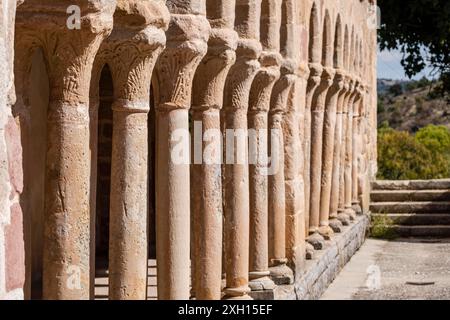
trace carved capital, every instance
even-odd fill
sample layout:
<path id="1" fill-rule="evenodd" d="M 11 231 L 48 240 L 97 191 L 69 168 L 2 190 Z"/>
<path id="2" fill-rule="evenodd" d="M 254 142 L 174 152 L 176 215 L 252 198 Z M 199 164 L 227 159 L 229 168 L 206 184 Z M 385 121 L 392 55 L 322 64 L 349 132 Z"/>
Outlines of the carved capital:
<path id="1" fill-rule="evenodd" d="M 226 78 L 231 66 L 236 62 L 236 53 L 238 38 L 237 33 L 231 29 L 212 29 L 208 44 L 208 51 L 206 55 L 203 59 L 198 68 L 194 80 L 194 89 L 193 104 L 192 108 L 195 110 L 207 110 L 212 108 L 221 109 L 223 102 L 223 95 Z"/>
<path id="2" fill-rule="evenodd" d="M 126 1 L 120 0 L 114 17 L 115 21 L 114 28 L 110 36 L 105 40 L 100 49 L 97 59 L 106 63 L 110 66 L 113 79 L 115 97 L 116 101 L 139 101 L 142 105 L 148 104 L 150 85 L 153 68 L 159 55 L 162 51 L 166 43 L 165 30 L 167 29 L 170 18 L 168 10 L 161 1 L 152 1 L 138 0 Z M 122 108 L 131 112 L 141 112 L 142 108 L 129 107 L 127 102 Z"/>
<path id="3" fill-rule="evenodd" d="M 292 74 L 285 74 L 276 82 L 273 88 L 272 92 L 270 110 L 270 114 L 283 114 L 287 112 L 288 101 L 292 88 L 295 84 L 296 76 Z"/>
<path id="4" fill-rule="evenodd" d="M 335 76 L 334 76 L 332 85 L 330 89 L 330 91 L 332 94 L 336 94 L 340 92 L 344 89 L 345 85 L 345 76 L 346 78 L 345 72 L 341 69 L 336 69 L 335 72 Z"/>
<path id="5" fill-rule="evenodd" d="M 307 91 L 310 92 L 314 91 L 319 85 L 321 81 L 321 74 L 322 76 L 323 69 L 322 65 L 317 63 L 309 63 L 308 67 L 310 71 L 308 81 L 307 87 Z"/>
<path id="6" fill-rule="evenodd" d="M 249 108 L 249 112 L 262 112 L 267 113 L 270 108 L 270 102 L 272 90 L 274 85 L 276 81 L 280 76 L 279 62 L 279 58 L 277 54 L 270 52 L 263 52 L 260 57 L 260 61 L 262 68 L 258 73 L 255 78 L 252 85 L 250 93 Z"/>
<path id="7" fill-rule="evenodd" d="M 299 64 L 298 65 L 298 76 L 302 79 L 306 80 L 306 82 L 309 78 L 310 74 L 311 71 L 310 71 L 308 63 L 304 62 L 303 62 Z"/>
<path id="8" fill-rule="evenodd" d="M 248 111 L 250 92 L 253 81 L 260 68 L 260 64 L 258 59 L 261 54 L 261 44 L 257 41 L 253 39 L 239 39 L 237 51 L 236 50 L 237 58 L 236 62 L 230 70 L 226 83 L 225 96 L 225 103 L 224 108 L 229 111 L 236 111 L 240 110 L 246 112 Z"/>
<path id="9" fill-rule="evenodd" d="M 157 108 L 160 110 L 181 109 L 190 109 L 191 100 L 192 84 L 196 69 L 207 52 L 208 47 L 207 43 L 210 33 L 210 26 L 205 17 L 201 15 L 181 14 L 172 14 L 169 28 L 166 34 L 167 38 L 167 43 L 166 48 L 161 55 L 156 67 L 159 89 L 159 103 Z"/>
<path id="10" fill-rule="evenodd" d="M 82 14 L 81 18 L 80 29 L 69 29 L 67 25 L 68 16 L 67 9 L 72 3 L 67 0 L 49 1 L 28 0 L 18 9 L 16 26 L 18 33 L 31 40 L 33 45 L 42 47 L 45 54 L 50 83 L 50 99 L 74 103 L 87 103 L 89 95 L 89 87 L 92 67 L 95 56 L 102 41 L 112 30 L 114 10 L 116 6 L 116 0 L 100 2 L 93 0 L 85 1 L 79 4 Z"/>

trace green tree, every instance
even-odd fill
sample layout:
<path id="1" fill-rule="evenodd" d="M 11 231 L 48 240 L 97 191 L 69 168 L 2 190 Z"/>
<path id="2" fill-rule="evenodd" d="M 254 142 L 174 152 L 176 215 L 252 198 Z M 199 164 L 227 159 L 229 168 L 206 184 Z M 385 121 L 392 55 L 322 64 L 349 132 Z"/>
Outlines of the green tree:
<path id="1" fill-rule="evenodd" d="M 380 50 L 388 49 L 389 50 L 399 48 L 403 54 L 402 64 L 407 75 L 411 77 L 417 74 L 423 70 L 427 64 L 431 65 L 441 76 L 443 92 L 450 92 L 450 1 L 446 0 L 380 0 L 378 4 L 381 10 L 382 26 L 378 34 Z"/>
<path id="2" fill-rule="evenodd" d="M 433 166 L 430 167 L 438 169 L 432 173 L 435 178 L 446 178 L 450 176 L 450 131 L 447 127 L 443 126 L 428 125 L 417 132 L 415 136 L 416 141 L 426 147 L 431 153 Z"/>
<path id="3" fill-rule="evenodd" d="M 402 84 L 395 84 L 388 88 L 389 93 L 394 96 L 398 96 L 402 94 L 403 93 L 403 89 L 401 85 Z"/>

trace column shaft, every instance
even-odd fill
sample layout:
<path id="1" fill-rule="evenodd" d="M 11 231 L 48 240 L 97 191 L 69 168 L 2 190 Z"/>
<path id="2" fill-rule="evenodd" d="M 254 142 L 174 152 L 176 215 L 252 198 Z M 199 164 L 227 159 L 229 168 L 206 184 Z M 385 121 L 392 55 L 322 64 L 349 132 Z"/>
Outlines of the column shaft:
<path id="1" fill-rule="evenodd" d="M 323 131 L 324 117 L 326 97 L 334 76 L 334 70 L 332 69 L 324 68 L 321 82 L 315 93 L 312 104 L 311 135 L 311 150 L 310 185 L 310 210 L 309 233 L 311 234 L 319 232 L 320 204 L 321 180 L 322 159 L 323 141 Z M 323 232 L 323 236 L 328 236 L 332 235 L 328 232 Z"/>
<path id="2" fill-rule="evenodd" d="M 202 141 L 196 141 L 198 136 L 194 134 L 193 146 L 202 146 L 201 152 L 197 151 L 201 159 L 195 159 L 191 170 L 192 182 L 192 221 L 196 222 L 192 226 L 192 233 L 194 246 L 191 250 L 193 257 L 192 265 L 193 271 L 193 286 L 196 298 L 201 300 L 212 299 L 221 299 L 222 275 L 223 212 L 222 205 L 222 177 L 221 168 L 222 144 L 220 131 L 221 127 L 220 111 L 223 104 L 224 88 L 227 75 L 236 58 L 235 53 L 238 38 L 236 34 L 228 23 L 225 28 L 213 28 L 209 42 L 209 51 L 199 66 L 194 81 L 194 104 L 192 108 L 195 123 L 194 128 L 201 124 Z M 218 22 L 222 16 L 228 22 L 234 20 L 234 5 L 233 12 L 221 12 L 211 20 L 212 26 L 222 26 Z M 215 1 L 215 6 L 219 6 L 219 1 Z M 231 7 L 226 7 L 229 11 Z M 225 4 L 221 2 L 220 6 Z"/>
<path id="3" fill-rule="evenodd" d="M 193 80 L 196 69 L 207 51 L 207 42 L 210 32 L 210 26 L 204 15 L 204 1 L 186 3 L 178 1 L 171 1 L 169 7 L 172 14 L 169 29 L 167 33 L 167 46 L 162 54 L 156 67 L 157 73 L 158 90 L 156 118 L 156 233 L 158 298 L 163 300 L 176 299 L 189 299 L 190 277 L 190 171 L 189 128 L 189 111 L 191 103 L 191 93 Z"/>
<path id="4" fill-rule="evenodd" d="M 324 232 L 327 232 L 326 228 L 329 227 L 330 209 L 331 186 L 332 182 L 332 172 L 334 159 L 334 150 L 337 115 L 337 107 L 339 95 L 343 87 L 343 76 L 339 69 L 334 79 L 333 85 L 328 92 L 325 110 L 325 116 L 323 128 L 323 142 L 322 159 L 321 182 L 320 205 L 320 218 L 319 222 L 321 228 L 325 229 Z M 333 231 L 337 231 L 334 228 Z"/>

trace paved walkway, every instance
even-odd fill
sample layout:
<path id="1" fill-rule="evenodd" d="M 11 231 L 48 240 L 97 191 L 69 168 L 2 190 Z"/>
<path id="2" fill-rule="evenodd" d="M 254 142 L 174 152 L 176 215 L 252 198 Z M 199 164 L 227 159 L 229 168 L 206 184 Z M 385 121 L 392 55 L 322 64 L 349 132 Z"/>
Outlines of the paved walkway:
<path id="1" fill-rule="evenodd" d="M 427 239 L 399 239 L 391 241 L 368 239 L 358 252 L 344 268 L 322 297 L 323 300 L 374 299 L 400 300 L 409 299 L 441 299 L 450 300 L 450 239 L 431 240 Z"/>

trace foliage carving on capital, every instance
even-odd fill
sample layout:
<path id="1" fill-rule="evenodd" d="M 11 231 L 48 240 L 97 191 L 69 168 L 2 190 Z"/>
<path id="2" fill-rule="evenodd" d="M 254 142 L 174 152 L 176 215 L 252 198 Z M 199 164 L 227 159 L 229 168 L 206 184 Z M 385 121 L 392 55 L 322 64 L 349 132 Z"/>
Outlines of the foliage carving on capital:
<path id="1" fill-rule="evenodd" d="M 217 29 L 213 28 L 208 43 L 208 50 L 206 55 L 203 59 L 198 68 L 194 78 L 194 84 L 193 109 L 200 110 L 206 110 L 212 108 L 218 109 L 222 108 L 225 84 L 228 73 L 230 69 L 236 60 L 236 52 L 238 38 L 237 33 L 231 29 Z"/>
<path id="2" fill-rule="evenodd" d="M 203 58 L 207 54 L 208 47 L 207 43 L 210 35 L 210 25 L 204 16 L 187 14 L 172 14 L 169 28 L 166 34 L 167 38 L 167 44 L 156 65 L 157 77 L 159 91 L 158 110 L 183 109 L 189 109 L 191 104 L 191 100 L 193 81 L 196 70 Z"/>
<path id="3" fill-rule="evenodd" d="M 88 102 L 91 73 L 94 60 L 101 43 L 111 32 L 113 24 L 113 15 L 116 5 L 116 0 L 108 1 L 109 2 L 94 0 L 85 1 L 78 3 L 82 13 L 79 29 L 68 29 L 67 24 L 67 9 L 71 4 L 69 0 L 47 1 L 28 0 L 17 10 L 16 24 L 17 34 L 29 41 L 35 46 L 43 49 L 50 81 L 50 96 L 52 101 L 59 101 L 84 104 Z M 35 28 L 38 24 L 39 29 Z"/>

